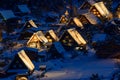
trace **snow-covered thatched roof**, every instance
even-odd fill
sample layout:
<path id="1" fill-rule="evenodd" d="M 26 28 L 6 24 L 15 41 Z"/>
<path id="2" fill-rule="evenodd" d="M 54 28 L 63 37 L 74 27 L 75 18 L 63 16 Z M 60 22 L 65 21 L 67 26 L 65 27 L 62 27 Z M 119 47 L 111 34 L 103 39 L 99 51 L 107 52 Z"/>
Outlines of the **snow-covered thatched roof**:
<path id="1" fill-rule="evenodd" d="M 86 41 L 84 39 L 78 32 L 78 31 L 73 28 L 74 29 L 69 29 L 67 30 L 68 32 L 77 43 L 79 45 L 84 44 L 82 45 L 86 45 Z"/>
<path id="2" fill-rule="evenodd" d="M 34 27 L 37 28 L 37 26 L 34 22 L 33 20 L 31 20 L 27 21 Z"/>
<path id="3" fill-rule="evenodd" d="M 94 4 L 93 3 L 92 7 L 95 7 L 100 13 L 103 17 L 108 17 L 110 13 L 106 7 L 103 2 L 98 2 Z M 92 9 L 92 8 L 91 7 L 91 9 Z"/>
<path id="4" fill-rule="evenodd" d="M 31 37 L 27 43 L 28 44 L 33 41 L 33 42 L 37 40 L 38 41 L 45 43 L 49 42 L 48 41 L 47 39 L 42 32 L 43 31 L 39 31 L 35 33 L 31 36 Z"/>
<path id="5" fill-rule="evenodd" d="M 54 42 L 53 44 L 59 53 L 62 54 L 66 52 L 64 48 L 60 42 Z"/>
<path id="6" fill-rule="evenodd" d="M 21 12 L 26 13 L 30 13 L 31 12 L 29 8 L 28 9 L 27 5 L 18 5 L 18 9 L 19 8 Z"/>
<path id="7" fill-rule="evenodd" d="M 0 13 L 4 19 L 5 20 L 16 17 L 13 12 L 12 10 L 2 10 L 4 11 L 0 11 Z"/>
<path id="8" fill-rule="evenodd" d="M 82 29 L 83 29 L 83 25 L 81 21 L 76 17 L 74 17 L 73 20 L 76 25 Z"/>
<path id="9" fill-rule="evenodd" d="M 30 71 L 33 71 L 35 67 L 31 60 L 29 58 L 26 54 L 24 50 L 22 50 L 18 52 L 18 55 L 19 57 L 24 63 Z"/>
<path id="10" fill-rule="evenodd" d="M 112 9 L 114 13 L 115 12 L 117 7 L 118 7 L 119 4 L 120 6 L 120 1 L 118 0 L 113 0 L 113 2 L 111 6 Z"/>
<path id="11" fill-rule="evenodd" d="M 48 32 L 55 41 L 58 41 L 59 39 L 53 30 L 49 30 Z"/>
<path id="12" fill-rule="evenodd" d="M 81 15 L 84 15 L 91 24 L 96 25 L 94 24 L 100 23 L 100 21 L 96 16 L 89 12 Z"/>

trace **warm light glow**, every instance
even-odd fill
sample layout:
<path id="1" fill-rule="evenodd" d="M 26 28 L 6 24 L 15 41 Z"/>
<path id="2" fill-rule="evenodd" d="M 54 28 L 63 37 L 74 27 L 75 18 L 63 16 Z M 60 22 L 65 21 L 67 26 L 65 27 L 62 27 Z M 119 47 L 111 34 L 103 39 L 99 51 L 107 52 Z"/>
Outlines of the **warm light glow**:
<path id="1" fill-rule="evenodd" d="M 42 31 L 40 31 L 36 32 L 36 33 L 40 39 L 42 41 L 40 42 L 47 43 L 48 41 L 46 37 L 45 37 Z"/>
<path id="2" fill-rule="evenodd" d="M 38 28 L 36 24 L 32 21 L 34 20 L 29 20 L 29 22 L 33 27 Z"/>
<path id="3" fill-rule="evenodd" d="M 60 23 L 66 24 L 68 21 L 68 19 L 64 16 L 66 15 L 62 15 L 62 17 L 60 19 Z"/>
<path id="4" fill-rule="evenodd" d="M 48 39 L 49 42 L 52 42 L 52 39 Z"/>
<path id="5" fill-rule="evenodd" d="M 74 21 L 76 25 L 82 29 L 83 29 L 83 26 L 79 19 L 75 17 L 74 19 L 73 17 L 73 21 Z"/>
<path id="6" fill-rule="evenodd" d="M 69 15 L 68 10 L 66 10 L 65 15 L 68 16 Z"/>
<path id="7" fill-rule="evenodd" d="M 62 40 L 63 43 L 66 43 L 66 40 Z"/>
<path id="8" fill-rule="evenodd" d="M 120 18 L 120 12 L 117 12 L 117 17 Z"/>
<path id="9" fill-rule="evenodd" d="M 85 46 L 86 42 L 80 34 L 74 29 L 68 29 L 69 34 L 73 37 L 73 38 L 79 45 L 84 44 Z"/>
<path id="10" fill-rule="evenodd" d="M 49 33 L 55 41 L 58 41 L 59 40 L 57 36 L 53 30 L 49 30 Z"/>
<path id="11" fill-rule="evenodd" d="M 49 36 L 45 36 L 49 39 L 51 37 Z"/>
<path id="12" fill-rule="evenodd" d="M 92 5 L 95 6 L 95 7 L 99 12 L 102 16 L 108 18 L 110 13 L 109 12 L 107 8 L 106 7 L 103 2 L 99 2 Z M 95 12 L 92 13 L 97 14 Z M 94 9 L 93 11 L 95 11 Z"/>
<path id="13" fill-rule="evenodd" d="M 22 61 L 23 61 L 27 68 L 31 71 L 33 71 L 35 67 L 34 66 L 32 62 L 26 54 L 24 50 L 20 50 L 22 51 L 18 52 L 18 55 Z"/>
<path id="14" fill-rule="evenodd" d="M 40 44 L 41 46 L 40 42 L 44 44 L 48 43 L 48 39 L 46 38 L 42 32 L 43 31 L 39 31 L 35 33 L 31 36 L 31 37 L 27 43 L 27 46 L 36 48 L 40 48 Z"/>

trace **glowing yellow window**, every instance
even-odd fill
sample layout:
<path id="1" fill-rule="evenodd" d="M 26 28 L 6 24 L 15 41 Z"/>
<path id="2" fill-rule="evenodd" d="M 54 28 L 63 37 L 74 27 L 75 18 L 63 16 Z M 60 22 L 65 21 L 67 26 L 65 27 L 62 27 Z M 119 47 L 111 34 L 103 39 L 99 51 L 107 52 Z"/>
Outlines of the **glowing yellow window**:
<path id="1" fill-rule="evenodd" d="M 94 11 L 96 11 L 96 9 L 91 10 Z"/>
<path id="2" fill-rule="evenodd" d="M 52 39 L 48 39 L 49 42 L 52 42 Z"/>
<path id="3" fill-rule="evenodd" d="M 99 17 L 100 17 L 100 15 L 96 15 Z"/>
<path id="4" fill-rule="evenodd" d="M 92 13 L 96 15 L 98 13 L 94 12 Z"/>
<path id="5" fill-rule="evenodd" d="M 66 40 L 62 40 L 63 43 L 66 43 Z"/>
<path id="6" fill-rule="evenodd" d="M 48 40 L 50 37 L 51 36 L 47 36 Z"/>

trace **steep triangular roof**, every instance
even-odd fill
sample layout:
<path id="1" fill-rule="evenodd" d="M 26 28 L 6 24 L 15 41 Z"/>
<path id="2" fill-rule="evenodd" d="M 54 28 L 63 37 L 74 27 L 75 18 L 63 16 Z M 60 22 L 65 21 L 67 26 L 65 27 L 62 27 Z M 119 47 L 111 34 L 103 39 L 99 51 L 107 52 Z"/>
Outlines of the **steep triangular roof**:
<path id="1" fill-rule="evenodd" d="M 60 40 L 59 39 L 53 30 L 50 30 L 46 33 L 50 33 L 48 34 L 56 41 Z"/>
<path id="2" fill-rule="evenodd" d="M 96 2 L 98 3 L 93 4 L 91 8 L 91 10 L 93 6 L 94 7 L 99 11 L 102 16 L 107 18 L 108 17 L 110 13 L 106 7 L 103 2 Z"/>
<path id="3" fill-rule="evenodd" d="M 7 72 L 20 72 L 26 70 L 32 72 L 34 69 L 35 68 L 33 63 L 32 62 L 26 54 L 24 50 L 22 50 L 17 53 L 19 54 L 16 54 L 12 61 L 8 66 Z"/>
<path id="4" fill-rule="evenodd" d="M 83 44 L 84 46 L 86 43 L 86 42 L 82 36 L 78 33 L 78 31 L 73 28 L 74 29 L 68 29 L 67 31 L 71 36 L 77 43 L 79 45 Z"/>
<path id="5" fill-rule="evenodd" d="M 39 31 L 35 33 L 31 36 L 31 37 L 27 43 L 27 45 L 31 42 L 35 41 L 39 41 L 43 43 L 47 43 L 49 41 L 47 39 L 42 32 L 43 31 Z"/>
<path id="6" fill-rule="evenodd" d="M 73 20 L 76 25 L 82 29 L 84 28 L 83 25 L 80 20 L 76 17 L 74 17 Z"/>
<path id="7" fill-rule="evenodd" d="M 35 32 L 31 37 L 27 43 L 27 46 L 30 42 L 39 41 L 41 42 L 41 40 L 37 34 Z"/>
<path id="8" fill-rule="evenodd" d="M 27 21 L 24 25 L 24 28 L 27 28 L 25 27 L 30 28 L 31 27 L 38 28 L 36 24 L 35 24 L 33 20 L 31 20 Z"/>
<path id="9" fill-rule="evenodd" d="M 42 31 L 40 31 L 36 32 L 36 33 L 41 40 L 41 42 L 46 43 L 48 42 L 47 38 L 45 37 Z"/>
<path id="10" fill-rule="evenodd" d="M 76 17 L 72 18 L 71 18 L 68 23 L 68 25 L 74 25 L 81 28 L 82 30 L 84 28 L 83 25 L 80 20 Z"/>

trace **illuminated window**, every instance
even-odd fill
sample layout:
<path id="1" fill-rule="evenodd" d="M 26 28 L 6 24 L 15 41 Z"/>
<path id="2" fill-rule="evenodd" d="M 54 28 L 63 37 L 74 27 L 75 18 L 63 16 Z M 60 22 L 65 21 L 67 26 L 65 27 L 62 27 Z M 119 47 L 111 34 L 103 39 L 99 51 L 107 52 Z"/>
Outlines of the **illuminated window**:
<path id="1" fill-rule="evenodd" d="M 80 48 L 79 47 L 75 47 L 75 50 L 79 50 Z"/>
<path id="2" fill-rule="evenodd" d="M 48 40 L 50 37 L 51 36 L 47 36 Z"/>
<path id="3" fill-rule="evenodd" d="M 30 27 L 30 25 L 26 26 L 29 27 Z"/>
<path id="4" fill-rule="evenodd" d="M 67 38 L 69 38 L 69 36 L 64 37 Z"/>
<path id="5" fill-rule="evenodd" d="M 33 42 L 29 44 L 29 47 L 36 48 L 36 43 Z"/>
<path id="6" fill-rule="evenodd" d="M 97 10 L 95 9 L 91 10 L 94 12 Z"/>
<path id="7" fill-rule="evenodd" d="M 52 39 L 48 39 L 49 42 L 52 42 Z"/>
<path id="8" fill-rule="evenodd" d="M 120 7 L 116 10 L 120 11 Z"/>
<path id="9" fill-rule="evenodd" d="M 70 43 L 68 43 L 68 46 L 72 46 L 72 44 Z"/>
<path id="10" fill-rule="evenodd" d="M 102 16 L 98 15 L 96 16 L 100 17 Z"/>
<path id="11" fill-rule="evenodd" d="M 66 40 L 62 40 L 63 43 L 66 43 Z"/>
<path id="12" fill-rule="evenodd" d="M 67 41 L 72 42 L 71 38 L 70 40 Z"/>

